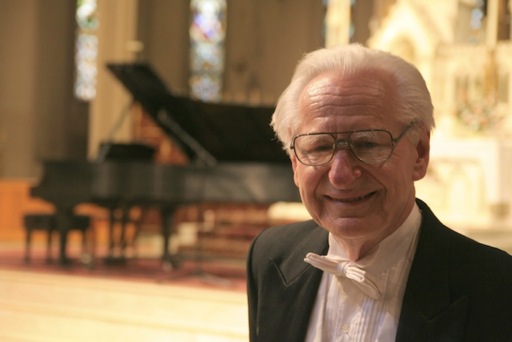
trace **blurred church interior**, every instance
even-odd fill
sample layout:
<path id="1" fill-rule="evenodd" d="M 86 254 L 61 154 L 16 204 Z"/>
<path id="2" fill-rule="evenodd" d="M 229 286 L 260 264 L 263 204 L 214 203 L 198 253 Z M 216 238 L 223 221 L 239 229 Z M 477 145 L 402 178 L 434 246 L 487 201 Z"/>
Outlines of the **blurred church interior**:
<path id="1" fill-rule="evenodd" d="M 268 115 L 289 78 L 297 59 L 305 52 L 321 47 L 355 42 L 398 54 L 417 66 L 425 77 L 433 95 L 437 126 L 433 136 L 431 164 L 428 176 L 417 184 L 418 196 L 426 200 L 446 223 L 463 232 L 505 249 L 512 248 L 512 180 L 509 175 L 512 162 L 512 124 L 510 100 L 512 94 L 511 2 L 506 0 L 487 0 L 423 1 L 419 0 L 329 1 L 164 1 L 53 1 L 51 7 L 44 2 L 3 0 L 3 25 L 9 29 L 2 30 L 2 91 L 0 131 L 0 175 L 2 190 L 0 198 L 0 239 L 23 239 L 23 215 L 31 212 L 55 210 L 56 189 L 42 189 L 42 196 L 31 196 L 31 190 L 44 180 L 48 161 L 76 161 L 83 164 L 99 163 L 106 152 L 139 147 L 123 153 L 140 154 L 142 144 L 153 151 L 151 162 L 159 165 L 184 166 L 198 163 L 202 152 L 186 146 L 190 139 L 216 162 L 267 162 L 282 161 L 282 155 L 263 151 L 267 146 L 236 151 L 237 139 L 253 130 L 262 136 L 269 133 L 265 126 L 261 132 L 248 117 Z M 172 205 L 173 219 L 182 223 L 203 221 L 205 208 L 217 215 L 217 221 L 254 226 L 247 240 L 261 228 L 274 222 L 307 218 L 307 213 L 293 200 L 295 195 L 255 199 L 252 193 L 241 199 L 213 195 L 215 200 L 189 204 L 200 199 L 183 199 L 183 206 Z M 81 191 L 88 192 L 78 199 L 63 197 L 64 209 L 87 199 L 92 187 L 109 186 L 94 183 L 85 173 L 75 176 L 83 186 L 55 176 L 72 198 Z M 153 88 L 161 84 L 175 98 L 196 101 L 162 106 L 171 120 L 163 119 L 161 105 Z M 129 70 L 111 70 L 109 64 L 125 66 L 148 66 L 157 83 L 149 85 L 143 70 L 130 81 Z M 146 232 L 155 233 L 162 220 L 158 213 L 149 211 L 142 223 Z M 135 176 L 117 174 L 108 169 L 117 182 L 114 192 L 132 177 L 155 177 L 153 168 Z M 107 225 L 109 213 L 99 208 L 86 208 L 100 227 Z M 178 127 L 193 130 L 180 137 L 169 123 L 176 113 L 183 115 Z M 142 191 L 161 185 L 139 181 Z M 206 116 L 203 123 L 194 123 L 192 117 Z M 138 83 L 142 91 L 130 87 L 130 82 Z M 216 104 L 212 108 L 201 106 L 202 102 Z M 243 156 L 248 150 L 254 150 L 251 157 Z M 106 228 L 100 228 L 98 234 L 105 235 Z M 160 192 L 184 190 L 166 188 Z M 105 176 L 103 182 L 115 182 Z"/>
<path id="2" fill-rule="evenodd" d="M 251 239 L 262 229 L 275 224 L 308 218 L 289 178 L 287 161 L 270 137 L 268 146 L 259 140 L 269 137 L 269 127 L 261 118 L 267 119 L 303 53 L 325 46 L 358 43 L 397 54 L 417 66 L 426 80 L 434 100 L 436 124 L 432 139 L 430 169 L 427 177 L 417 183 L 418 197 L 424 199 L 447 225 L 477 240 L 512 252 L 512 0 L 33 0 L 2 0 L 0 43 L 0 250 L 16 244 L 24 248 L 28 215 L 53 215 L 58 230 L 70 224 L 76 214 L 90 219 L 87 241 L 95 250 L 84 263 L 92 256 L 126 258 L 142 255 L 160 258 L 175 267 L 174 255 L 195 253 L 200 242 L 202 254 L 242 262 Z M 63 265 L 67 258 L 62 235 L 55 237 L 55 255 Z M 34 249 L 44 249 L 44 236 L 34 234 Z M 68 248 L 73 252 L 79 237 L 69 235 Z M 265 189 L 276 187 L 274 193 L 265 194 Z"/>
<path id="3" fill-rule="evenodd" d="M 193 158 L 175 140 L 183 141 L 156 119 L 122 81 L 107 68 L 108 64 L 147 64 L 173 96 L 251 108 L 271 108 L 289 79 L 298 58 L 305 52 L 321 47 L 355 42 L 398 54 L 414 64 L 421 70 L 431 90 L 436 110 L 437 127 L 432 140 L 432 158 L 429 176 L 418 183 L 418 196 L 428 201 L 445 222 L 469 234 L 496 236 L 492 243 L 510 243 L 509 234 L 512 224 L 512 180 L 509 175 L 512 162 L 511 73 L 512 68 L 510 0 L 487 0 L 423 1 L 419 0 L 329 1 L 165 1 L 53 1 L 50 7 L 44 2 L 3 0 L 2 61 L 2 93 L 0 125 L 0 177 L 2 187 L 0 237 L 5 238 L 22 231 L 22 216 L 35 202 L 21 198 L 43 178 L 47 160 L 97 161 L 101 156 L 100 145 L 142 143 L 156 150 L 152 161 L 161 164 L 190 164 Z M 209 133 L 218 137 L 204 138 L 204 144 L 215 145 L 219 139 L 237 144 L 233 130 L 212 129 L 204 134 L 205 127 L 185 122 L 201 139 Z M 185 220 L 197 220 L 198 209 L 182 210 Z M 294 206 L 281 205 L 280 208 L 293 208 L 290 219 L 306 217 Z M 239 121 L 240 130 L 251 130 L 250 121 Z M 234 151 L 229 159 L 237 161 L 240 151 Z M 223 120 L 214 112 L 210 120 Z M 227 143 L 220 148 L 234 148 Z M 257 155 L 258 162 L 266 157 Z"/>

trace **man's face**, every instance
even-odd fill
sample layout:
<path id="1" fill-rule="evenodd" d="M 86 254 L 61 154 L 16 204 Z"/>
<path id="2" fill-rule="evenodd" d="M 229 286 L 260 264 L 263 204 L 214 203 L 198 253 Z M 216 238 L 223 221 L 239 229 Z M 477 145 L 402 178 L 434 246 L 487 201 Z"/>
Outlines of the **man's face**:
<path id="1" fill-rule="evenodd" d="M 334 234 L 338 241 L 344 244 L 359 244 L 369 250 L 399 227 L 407 217 L 414 204 L 415 196 L 414 181 L 422 178 L 425 174 L 428 164 L 429 146 L 429 132 L 423 131 L 417 144 L 413 144 L 406 135 L 397 143 L 393 152 L 388 160 L 380 164 L 367 164 L 358 160 L 349 150 L 338 150 L 330 163 L 322 166 L 307 166 L 300 163 L 293 154 L 291 158 L 295 183 L 299 188 L 302 200 L 315 221 Z M 398 122 L 396 118 L 397 98 L 391 78 L 384 73 L 374 72 L 341 78 L 335 75 L 323 74 L 312 80 L 304 90 L 299 104 L 301 124 L 296 134 L 320 132 L 342 132 L 369 129 L 386 129 L 395 138 L 404 130 L 409 123 Z"/>

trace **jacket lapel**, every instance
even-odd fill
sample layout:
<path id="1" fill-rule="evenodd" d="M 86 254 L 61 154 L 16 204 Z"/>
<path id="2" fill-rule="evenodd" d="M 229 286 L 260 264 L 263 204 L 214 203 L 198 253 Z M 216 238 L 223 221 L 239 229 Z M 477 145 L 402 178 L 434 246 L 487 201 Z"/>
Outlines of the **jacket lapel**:
<path id="1" fill-rule="evenodd" d="M 272 289 L 262 291 L 268 296 L 261 304 L 260 311 L 273 313 L 265 317 L 261 317 L 261 325 L 266 327 L 259 339 L 261 341 L 300 341 L 304 340 L 308 325 L 310 316 L 316 297 L 317 290 L 323 273 L 303 261 L 306 252 L 313 252 L 321 254 L 326 253 L 328 247 L 327 240 L 327 233 L 323 228 L 317 227 L 322 232 L 315 231 L 300 248 L 294 248 L 293 253 L 283 260 L 273 259 L 268 260 L 269 264 L 267 268 L 266 278 L 262 283 L 272 287 Z M 279 312 L 275 310 L 276 303 L 281 303 Z M 264 332 L 270 332 L 270 336 L 264 336 Z M 268 307 L 263 306 L 268 303 Z"/>
<path id="2" fill-rule="evenodd" d="M 403 301 L 396 341 L 455 341 L 462 340 L 463 336 L 468 307 L 468 298 L 462 297 L 453 299 L 450 295 L 450 270 L 446 261 L 450 252 L 447 242 L 448 238 L 443 235 L 444 228 L 427 206 L 423 202 L 418 201 L 422 214 L 423 222 L 421 226 L 420 235 L 416 252 L 409 276 Z"/>

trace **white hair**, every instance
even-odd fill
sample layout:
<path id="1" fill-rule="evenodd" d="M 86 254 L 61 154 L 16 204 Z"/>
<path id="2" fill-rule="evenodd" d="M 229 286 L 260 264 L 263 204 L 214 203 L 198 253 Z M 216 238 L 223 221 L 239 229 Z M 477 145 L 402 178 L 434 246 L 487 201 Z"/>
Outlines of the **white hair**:
<path id="1" fill-rule="evenodd" d="M 287 153 L 290 142 L 300 126 L 299 113 L 299 99 L 303 90 L 311 80 L 317 76 L 326 72 L 335 73 L 342 77 L 370 71 L 382 71 L 392 76 L 396 86 L 395 90 L 398 95 L 397 111 L 396 115 L 398 120 L 407 123 L 414 122 L 416 126 L 420 126 L 429 129 L 434 129 L 433 107 L 429 91 L 423 78 L 418 70 L 411 64 L 400 58 L 389 53 L 364 47 L 358 44 L 352 44 L 344 46 L 320 49 L 307 54 L 299 61 L 290 83 L 280 97 L 272 117 L 271 125 Z"/>

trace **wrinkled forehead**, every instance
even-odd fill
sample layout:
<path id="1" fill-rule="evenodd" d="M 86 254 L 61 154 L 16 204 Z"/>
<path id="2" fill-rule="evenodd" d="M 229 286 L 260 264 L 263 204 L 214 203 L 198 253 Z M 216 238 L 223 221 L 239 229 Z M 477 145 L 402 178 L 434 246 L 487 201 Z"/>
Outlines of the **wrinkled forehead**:
<path id="1" fill-rule="evenodd" d="M 398 92 L 393 77 L 388 73 L 381 71 L 364 71 L 347 75 L 333 72 L 329 72 L 321 74 L 312 79 L 304 88 L 299 101 L 300 119 L 301 121 L 320 116 L 329 116 L 332 114 L 369 116 L 386 116 L 386 120 L 393 119 L 397 112 L 399 104 Z"/>
<path id="2" fill-rule="evenodd" d="M 397 95 L 397 91 L 396 82 L 393 75 L 386 71 L 378 69 L 372 69 L 370 70 L 363 70 L 355 72 L 349 72 L 327 71 L 316 76 L 309 81 L 304 88 L 302 94 L 303 97 L 313 97 L 323 93 L 334 94 L 342 94 L 359 89 L 361 91 L 367 92 L 369 96 L 384 96 Z"/>

